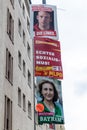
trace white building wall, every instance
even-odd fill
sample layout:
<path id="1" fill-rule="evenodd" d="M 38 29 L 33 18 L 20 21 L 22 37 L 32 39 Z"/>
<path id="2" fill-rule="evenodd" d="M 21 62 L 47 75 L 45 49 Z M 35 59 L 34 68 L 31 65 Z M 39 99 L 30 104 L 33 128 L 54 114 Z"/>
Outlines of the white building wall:
<path id="1" fill-rule="evenodd" d="M 14 0 L 14 10 L 11 4 L 10 0 L 0 0 L 0 114 L 0 130 L 3 130 L 4 128 L 4 108 L 5 110 L 4 103 L 5 95 L 7 95 L 7 97 L 11 99 L 12 103 L 12 130 L 30 130 L 28 129 L 34 130 L 34 106 L 33 85 L 33 69 L 32 62 L 33 64 L 32 45 L 32 41 L 30 38 L 29 33 L 27 29 L 27 17 L 29 17 L 29 14 L 27 13 L 26 6 L 25 7 L 25 18 L 23 17 L 22 10 L 22 6 L 19 5 L 18 0 Z M 10 84 L 6 78 L 6 48 L 8 48 L 13 57 L 13 85 Z M 8 7 L 10 11 L 14 20 L 14 44 L 12 44 L 12 43 L 8 36 L 7 31 L 7 9 Z M 26 74 L 24 78 L 23 74 L 23 69 L 20 70 L 18 66 L 18 50 L 21 52 L 22 56 L 22 61 L 24 60 L 26 64 Z M 21 107 L 18 106 L 18 86 L 21 90 L 21 94 L 22 94 L 21 98 L 22 98 L 23 94 L 24 93 L 26 97 L 26 111 L 23 111 L 23 99 L 20 100 L 22 101 Z M 23 39 L 22 35 L 21 38 L 18 33 L 18 18 L 22 19 L 21 20 L 22 25 L 22 29 L 26 30 L 25 31 L 26 37 L 25 47 L 23 43 Z M 31 76 L 32 77 L 31 82 L 31 87 L 29 87 L 27 79 L 27 72 L 28 68 L 30 70 Z M 32 102 L 31 103 L 32 109 L 32 115 L 31 120 L 28 116 L 28 101 Z M 27 42 L 28 40 L 31 50 L 31 55 L 30 59 L 28 58 L 27 51 Z M 24 0 L 21 0 L 21 1 L 25 6 Z"/>

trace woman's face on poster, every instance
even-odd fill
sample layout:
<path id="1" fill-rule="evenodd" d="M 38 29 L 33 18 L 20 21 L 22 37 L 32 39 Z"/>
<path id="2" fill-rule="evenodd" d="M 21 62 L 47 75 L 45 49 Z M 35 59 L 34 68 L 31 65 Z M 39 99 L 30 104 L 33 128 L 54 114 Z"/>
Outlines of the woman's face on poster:
<path id="1" fill-rule="evenodd" d="M 54 94 L 54 89 L 52 85 L 53 84 L 48 83 L 44 83 L 42 86 L 42 94 L 44 98 L 44 100 L 51 101 L 53 100 Z"/>

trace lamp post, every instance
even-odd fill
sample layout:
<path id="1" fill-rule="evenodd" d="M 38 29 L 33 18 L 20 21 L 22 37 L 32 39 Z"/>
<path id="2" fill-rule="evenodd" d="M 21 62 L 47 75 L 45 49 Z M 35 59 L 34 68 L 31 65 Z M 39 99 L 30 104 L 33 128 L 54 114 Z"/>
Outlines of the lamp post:
<path id="1" fill-rule="evenodd" d="M 46 4 L 46 0 L 42 0 L 42 4 Z"/>

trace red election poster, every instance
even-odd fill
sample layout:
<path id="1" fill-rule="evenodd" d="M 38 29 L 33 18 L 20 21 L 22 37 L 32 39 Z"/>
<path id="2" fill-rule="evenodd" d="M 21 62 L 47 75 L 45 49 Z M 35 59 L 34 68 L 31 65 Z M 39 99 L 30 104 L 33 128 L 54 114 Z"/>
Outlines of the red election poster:
<path id="1" fill-rule="evenodd" d="M 63 73 L 62 66 L 61 57 L 60 42 L 58 41 L 47 38 L 43 38 L 35 37 L 34 40 L 34 62 L 35 72 L 35 76 L 47 76 L 56 78 L 61 79 L 63 79 Z"/>
<path id="2" fill-rule="evenodd" d="M 57 24 L 57 17 L 56 17 L 57 15 L 56 6 L 48 5 L 31 5 L 30 8 L 30 19 L 31 23 L 30 30 L 31 37 L 37 36 L 48 37 L 54 38 L 53 37 L 58 39 L 58 35 Z"/>

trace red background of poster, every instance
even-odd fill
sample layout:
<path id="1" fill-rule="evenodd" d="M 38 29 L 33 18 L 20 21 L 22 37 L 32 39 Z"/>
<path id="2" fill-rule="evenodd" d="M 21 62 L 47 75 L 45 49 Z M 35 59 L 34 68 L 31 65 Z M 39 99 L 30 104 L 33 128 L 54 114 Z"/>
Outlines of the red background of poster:
<path id="1" fill-rule="evenodd" d="M 61 61 L 61 57 L 60 42 L 58 41 L 47 38 L 39 38 L 35 37 L 34 40 L 34 60 L 35 72 L 35 76 L 46 76 L 53 77 L 61 79 L 63 78 L 62 65 Z"/>

